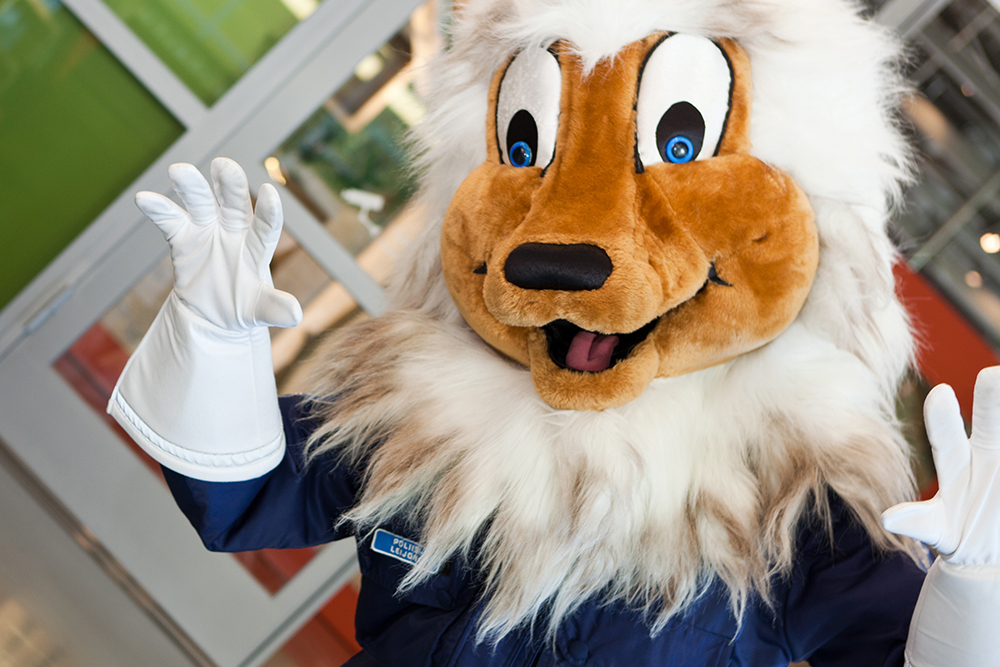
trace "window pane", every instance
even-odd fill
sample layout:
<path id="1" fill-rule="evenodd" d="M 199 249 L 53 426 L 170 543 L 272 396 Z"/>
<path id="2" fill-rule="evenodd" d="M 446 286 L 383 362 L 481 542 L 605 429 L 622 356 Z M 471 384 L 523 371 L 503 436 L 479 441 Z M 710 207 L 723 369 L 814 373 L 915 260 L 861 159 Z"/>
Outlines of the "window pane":
<path id="1" fill-rule="evenodd" d="M 314 353 L 319 339 L 312 336 L 310 332 L 327 332 L 365 315 L 350 295 L 338 282 L 333 280 L 287 232 L 283 232 L 271 264 L 273 280 L 276 288 L 293 294 L 303 307 L 304 315 L 302 325 L 288 329 L 271 328 L 273 362 L 280 394 L 308 392 L 310 375 L 315 363 Z"/>
<path id="2" fill-rule="evenodd" d="M 281 184 L 309 210 L 337 241 L 355 256 L 360 267 L 379 283 L 387 280 L 396 259 L 419 232 L 425 217 L 408 202 L 416 187 L 408 164 L 405 146 L 407 130 L 421 119 L 425 109 L 421 97 L 423 66 L 440 46 L 437 3 L 430 2 L 416 9 L 409 22 L 399 32 L 357 64 L 353 75 L 266 159 L 264 165 L 272 179 Z M 281 391 L 294 392 L 312 389 L 307 381 L 321 356 L 314 354 L 322 337 L 331 329 L 364 316 L 341 284 L 334 282 L 309 258 L 309 248 L 291 247 L 295 243 L 289 236 L 280 243 L 272 266 L 276 286 L 296 295 L 303 307 L 304 317 L 300 327 L 272 332 L 275 366 Z"/>
<path id="3" fill-rule="evenodd" d="M 213 103 L 299 21 L 311 14 L 318 5 L 318 0 L 105 0 L 106 4 L 162 59 L 187 86 L 207 104 Z"/>
<path id="4" fill-rule="evenodd" d="M 182 127 L 62 5 L 54 0 L 8 0 L 0 2 L 0 201 L 4 204 L 0 225 L 4 239 L 0 246 L 0 308 L 6 304 L 95 218 L 136 176 L 182 133 Z"/>

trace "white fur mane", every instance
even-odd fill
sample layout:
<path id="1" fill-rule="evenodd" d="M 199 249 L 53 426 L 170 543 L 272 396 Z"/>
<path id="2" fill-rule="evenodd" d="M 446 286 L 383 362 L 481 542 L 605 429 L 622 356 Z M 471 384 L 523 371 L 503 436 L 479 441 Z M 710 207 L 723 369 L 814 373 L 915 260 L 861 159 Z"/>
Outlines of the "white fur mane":
<path id="1" fill-rule="evenodd" d="M 623 599 L 649 612 L 653 630 L 694 600 L 715 575 L 728 586 L 737 616 L 752 589 L 766 596 L 770 577 L 791 567 L 796 525 L 810 508 L 823 515 L 828 488 L 840 495 L 880 546 L 907 549 L 909 544 L 880 530 L 878 513 L 912 494 L 907 451 L 893 415 L 893 396 L 914 348 L 905 313 L 895 296 L 891 266 L 897 256 L 885 233 L 887 211 L 908 173 L 909 153 L 890 116 L 903 87 L 893 67 L 898 48 L 885 31 L 856 17 L 857 7 L 838 0 L 474 0 L 460 7 L 449 51 L 434 65 L 429 119 L 420 131 L 423 200 L 431 222 L 392 282 L 395 311 L 342 332 L 334 341 L 317 395 L 339 395 L 336 404 L 317 406 L 325 422 L 310 442 L 311 456 L 330 454 L 368 466 L 363 497 L 347 518 L 365 531 L 402 512 L 420 523 L 425 552 L 402 585 L 412 587 L 479 540 L 488 600 L 479 635 L 497 637 L 549 610 L 551 628 L 589 596 Z M 773 343 L 726 364 L 678 378 L 656 380 L 633 403 L 600 412 L 557 411 L 538 399 L 528 372 L 489 349 L 463 322 L 442 281 L 439 251 L 441 219 L 458 184 L 486 158 L 484 130 L 489 81 L 496 68 L 520 46 L 568 39 L 589 66 L 658 29 L 690 32 L 739 40 L 750 56 L 754 86 L 752 154 L 789 172 L 811 197 L 817 217 L 822 255 L 814 287 L 797 321 Z"/>

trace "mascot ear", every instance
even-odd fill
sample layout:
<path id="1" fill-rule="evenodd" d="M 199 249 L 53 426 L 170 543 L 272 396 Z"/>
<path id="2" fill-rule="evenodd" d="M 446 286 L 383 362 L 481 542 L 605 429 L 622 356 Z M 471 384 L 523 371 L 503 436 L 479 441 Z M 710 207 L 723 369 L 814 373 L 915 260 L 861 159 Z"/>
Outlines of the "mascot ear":
<path id="1" fill-rule="evenodd" d="M 636 108 L 638 169 L 663 162 L 683 163 L 710 158 L 717 154 L 730 112 L 734 81 L 732 65 L 725 51 L 716 43 L 703 37 L 683 34 L 667 34 L 652 48 L 641 71 Z"/>
<path id="2" fill-rule="evenodd" d="M 532 47 L 519 52 L 509 63 L 500 82 L 496 107 L 496 139 L 501 161 L 505 164 L 516 167 L 538 166 L 544 169 L 550 164 L 554 156 L 561 97 L 561 76 L 559 64 L 554 52 L 538 47 Z"/>

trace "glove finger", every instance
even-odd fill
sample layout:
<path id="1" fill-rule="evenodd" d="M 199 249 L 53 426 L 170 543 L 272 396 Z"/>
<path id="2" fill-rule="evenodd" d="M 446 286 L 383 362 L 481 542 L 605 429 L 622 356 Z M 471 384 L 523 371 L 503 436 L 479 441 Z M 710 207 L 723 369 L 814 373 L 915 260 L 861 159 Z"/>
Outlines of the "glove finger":
<path id="1" fill-rule="evenodd" d="M 974 446 L 992 449 L 1000 448 L 1000 367 L 990 367 L 982 370 L 978 375 L 974 392 L 973 415 L 972 422 L 973 440 Z"/>
<path id="2" fill-rule="evenodd" d="M 283 221 L 283 216 L 280 198 L 276 189 L 271 184 L 263 184 L 259 190 L 254 218 L 252 222 L 251 232 L 247 239 L 247 245 L 256 266 L 265 271 L 270 262 L 280 237 Z"/>
<path id="3" fill-rule="evenodd" d="M 278 290 L 263 283 L 253 310 L 254 323 L 259 326 L 272 326 L 285 328 L 297 326 L 302 321 L 302 309 L 295 297 L 290 294 Z"/>
<path id="4" fill-rule="evenodd" d="M 215 158 L 211 164 L 210 172 L 214 191 L 220 205 L 222 224 L 228 228 L 235 229 L 242 229 L 249 227 L 252 214 L 252 208 L 247 177 L 241 167 L 233 160 L 226 158 Z"/>
<path id="5" fill-rule="evenodd" d="M 169 242 L 190 221 L 188 215 L 183 209 L 170 199 L 158 193 L 142 191 L 135 195 L 135 202 L 140 211 L 145 215 L 159 228 Z"/>
<path id="6" fill-rule="evenodd" d="M 909 502 L 896 505 L 883 512 L 881 519 L 883 527 L 889 532 L 913 538 L 933 548 L 938 547 L 942 539 L 944 523 L 942 504 L 935 498 L 930 501 L 922 502 Z"/>
<path id="7" fill-rule="evenodd" d="M 184 163 L 172 164 L 167 170 L 174 189 L 189 213 L 192 220 L 196 225 L 203 226 L 209 225 L 217 220 L 219 215 L 218 206 L 212 191 L 207 181 L 197 168 L 190 164 Z"/>
<path id="8" fill-rule="evenodd" d="M 946 488 L 966 478 L 971 459 L 971 450 L 957 399 L 952 388 L 947 385 L 937 385 L 929 393 L 924 406 L 924 416 L 926 431 L 932 447 L 932 452 L 940 488 Z"/>

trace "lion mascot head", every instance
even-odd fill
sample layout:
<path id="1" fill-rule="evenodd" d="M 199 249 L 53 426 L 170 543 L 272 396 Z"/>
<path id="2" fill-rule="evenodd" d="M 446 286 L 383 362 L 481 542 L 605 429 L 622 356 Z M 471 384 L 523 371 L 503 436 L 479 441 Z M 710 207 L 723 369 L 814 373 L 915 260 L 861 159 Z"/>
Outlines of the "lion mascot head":
<path id="1" fill-rule="evenodd" d="M 364 468 L 365 490 L 349 517 L 361 531 L 402 515 L 417 525 L 426 550 L 403 584 L 412 587 L 452 558 L 476 556 L 489 596 L 481 632 L 499 636 L 545 611 L 553 625 L 594 594 L 626 600 L 652 612 L 654 630 L 696 598 L 714 577 L 725 583 L 737 614 L 752 590 L 766 596 L 769 577 L 791 567 L 796 527 L 805 515 L 824 517 L 831 494 L 839 496 L 881 548 L 911 548 L 878 526 L 879 512 L 913 494 L 907 450 L 894 417 L 894 393 L 914 350 L 906 316 L 893 290 L 894 249 L 886 234 L 887 215 L 909 173 L 909 153 L 892 113 L 905 88 L 895 68 L 898 46 L 886 31 L 861 18 L 855 5 L 839 0 L 472 0 L 456 8 L 448 49 L 432 67 L 429 119 L 418 129 L 426 230 L 393 278 L 391 312 L 343 330 L 333 340 L 320 377 L 318 412 L 324 424 L 310 441 L 311 453 L 332 452 Z"/>

